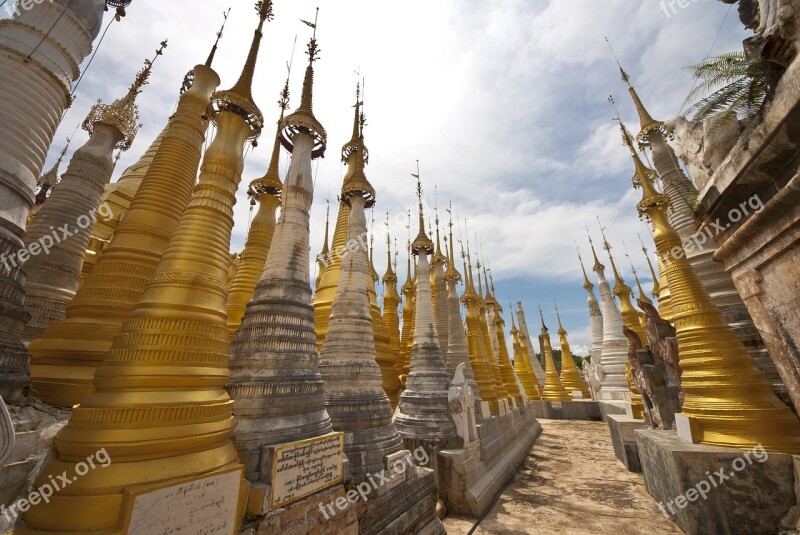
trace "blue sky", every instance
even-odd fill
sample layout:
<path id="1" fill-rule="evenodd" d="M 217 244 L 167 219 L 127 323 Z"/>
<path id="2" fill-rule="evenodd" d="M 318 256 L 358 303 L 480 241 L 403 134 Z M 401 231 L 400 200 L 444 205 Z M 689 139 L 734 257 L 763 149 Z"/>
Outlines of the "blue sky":
<path id="1" fill-rule="evenodd" d="M 694 81 L 686 66 L 702 61 L 713 45 L 713 54 L 738 49 L 746 35 L 734 9 L 716 0 L 697 0 L 667 16 L 657 0 L 489 0 L 485 2 L 412 0 L 401 3 L 343 0 L 334 3 L 287 0 L 275 2 L 275 19 L 266 26 L 253 93 L 268 122 L 258 148 L 248 151 L 236 211 L 232 250 L 240 250 L 247 232 L 249 205 L 244 196 L 247 182 L 264 174 L 268 161 L 278 96 L 296 35 L 290 109 L 297 107 L 310 30 L 298 20 L 313 18 L 315 5 L 321 4 L 318 37 L 322 53 L 316 68 L 314 112 L 328 131 L 328 152 L 316 165 L 316 190 L 312 216 L 312 258 L 321 248 L 326 200 L 329 190 L 333 204 L 345 170 L 339 159 L 340 147 L 350 138 L 357 69 L 366 80 L 365 111 L 369 122 L 364 134 L 372 156 L 366 172 L 376 189 L 376 268 L 385 271 L 385 217 L 389 211 L 392 235 L 405 244 L 405 210 L 416 205 L 412 173 L 419 158 L 429 213 L 438 198 L 441 218 L 448 202 L 468 222 L 470 238 L 476 233 L 493 272 L 500 302 L 523 300 L 531 329 L 536 325 L 537 299 L 541 302 L 552 331 L 555 323 L 552 301 L 557 299 L 574 351 L 582 354 L 589 342 L 588 313 L 573 241 L 577 240 L 588 258 L 585 225 L 599 241 L 597 215 L 602 220 L 625 278 L 634 285 L 621 243 L 625 242 L 647 289 L 652 286 L 637 238 L 639 232 L 653 249 L 648 230 L 635 213 L 636 194 L 629 184 L 632 168 L 606 100 L 613 93 L 626 123 L 638 132 L 638 119 L 604 39 L 607 35 L 653 117 L 666 120 L 678 114 Z M 45 167 L 49 166 L 97 98 L 109 101 L 122 96 L 145 58 L 151 57 L 160 40 L 169 37 L 169 47 L 156 64 L 150 82 L 138 99 L 143 127 L 130 151 L 123 154 L 113 180 L 145 151 L 173 111 L 184 74 L 195 64 L 204 62 L 227 5 L 234 4 L 215 64 L 225 89 L 235 83 L 257 20 L 250 1 L 134 0 L 122 22 L 113 24 L 77 92 L 77 99 L 58 130 Z M 82 130 L 73 140 L 72 151 L 88 138 Z M 287 153 L 282 154 L 281 171 L 288 166 Z M 401 281 L 406 260 L 400 255 Z"/>

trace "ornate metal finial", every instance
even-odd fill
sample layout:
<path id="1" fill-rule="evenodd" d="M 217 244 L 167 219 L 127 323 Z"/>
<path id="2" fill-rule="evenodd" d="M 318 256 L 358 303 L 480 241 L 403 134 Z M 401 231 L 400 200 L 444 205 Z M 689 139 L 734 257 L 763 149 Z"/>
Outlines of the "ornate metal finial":
<path id="1" fill-rule="evenodd" d="M 139 112 L 135 100 L 142 87 L 147 84 L 154 64 L 158 57 L 163 54 L 163 50 L 167 47 L 168 42 L 166 39 L 160 43 L 153 60 L 145 60 L 143 68 L 137 72 L 135 79 L 128 92 L 124 97 L 115 101 L 110 105 L 104 105 L 100 101 L 91 109 L 82 126 L 91 136 L 93 134 L 95 125 L 99 123 L 108 124 L 118 129 L 123 135 L 122 139 L 117 143 L 115 147 L 122 150 L 128 150 L 142 125 L 139 122 Z"/>
<path id="2" fill-rule="evenodd" d="M 545 335 L 549 332 L 548 328 L 546 326 L 541 305 L 539 301 L 537 299 L 537 302 L 540 314 L 542 327 L 542 334 Z"/>
<path id="3" fill-rule="evenodd" d="M 434 247 L 433 243 L 426 233 L 425 231 L 424 216 L 422 198 L 422 190 L 419 167 L 419 162 L 417 159 L 417 174 L 411 173 L 411 176 L 415 177 L 417 181 L 416 192 L 418 199 L 419 231 L 418 235 L 412 245 L 412 253 L 415 255 L 419 255 L 421 251 L 427 255 L 434 253 Z"/>
<path id="4" fill-rule="evenodd" d="M 446 245 L 449 246 L 449 252 L 448 265 L 444 275 L 444 280 L 446 281 L 453 280 L 457 282 L 461 280 L 461 276 L 455 265 L 456 261 L 454 250 L 453 228 L 452 207 L 452 202 L 450 202 L 449 206 L 446 210 L 449 217 L 449 221 L 448 225 L 449 229 L 449 243 Z M 448 240 L 446 236 L 444 240 Z"/>
<path id="5" fill-rule="evenodd" d="M 591 289 L 595 286 L 590 282 L 586 272 L 584 264 L 580 253 L 580 249 L 576 241 L 575 242 L 577 253 L 584 278 L 584 282 L 583 287 L 587 289 Z"/>
<path id="6" fill-rule="evenodd" d="M 624 241 L 622 242 L 625 253 L 625 256 L 628 258 L 631 269 L 636 282 L 639 295 L 639 300 L 648 304 L 652 304 L 652 302 L 646 295 L 642 288 L 641 283 L 638 277 L 638 274 L 634 266 Z"/>
<path id="7" fill-rule="evenodd" d="M 216 39 L 205 64 L 209 68 L 211 67 L 220 41 L 223 35 L 223 33 L 231 8 L 229 7 L 227 11 L 223 13 L 223 22 L 219 30 L 216 35 Z"/>
<path id="8" fill-rule="evenodd" d="M 596 253 L 588 226 L 587 225 L 586 229 L 588 237 L 594 260 L 593 272 L 597 272 L 601 271 L 605 269 L 605 267 L 599 260 Z"/>
<path id="9" fill-rule="evenodd" d="M 224 111 L 236 114 L 243 118 L 250 128 L 250 134 L 247 138 L 255 147 L 264 125 L 264 118 L 252 96 L 252 84 L 263 34 L 264 23 L 273 19 L 273 0 L 257 0 L 255 7 L 259 21 L 253 37 L 246 61 L 238 79 L 232 88 L 215 93 L 211 106 L 213 113 L 212 121 L 220 113 Z"/>
<path id="10" fill-rule="evenodd" d="M 307 46 L 307 54 L 309 58 L 309 62 L 306 68 L 301 96 L 301 102 L 299 108 L 284 120 L 281 137 L 281 143 L 289 152 L 293 152 L 294 146 L 292 140 L 294 136 L 300 133 L 311 135 L 313 139 L 312 159 L 324 156 L 327 142 L 327 134 L 324 128 L 313 114 L 313 80 L 314 76 L 313 63 L 318 60 L 320 50 L 317 44 L 316 36 L 319 8 L 316 8 L 314 23 L 299 19 L 305 24 L 313 29 L 312 37 Z"/>
<path id="11" fill-rule="evenodd" d="M 651 262 L 648 251 L 640 235 L 636 233 L 639 238 L 645 258 L 646 258 L 653 282 L 652 296 L 659 300 L 660 290 L 660 285 L 656 274 Z"/>
<path id="12" fill-rule="evenodd" d="M 364 141 L 363 129 L 366 123 L 365 117 L 359 112 L 364 102 L 360 98 L 359 84 L 357 83 L 354 130 L 354 139 L 343 148 L 343 154 L 347 154 L 347 162 L 354 167 L 352 174 L 346 180 L 342 189 L 342 197 L 344 202 L 349 205 L 350 199 L 355 196 L 365 198 L 365 207 L 370 208 L 375 204 L 375 192 L 374 188 L 366 177 L 364 168 L 366 163 L 366 147 Z M 350 158 L 356 158 L 352 162 Z"/>
<path id="13" fill-rule="evenodd" d="M 637 139 L 642 149 L 649 145 L 648 135 L 653 132 L 659 132 L 663 135 L 667 135 L 664 123 L 653 119 L 645 108 L 633 86 L 631 85 L 629 75 L 622 67 L 616 54 L 611 46 L 610 42 L 607 37 L 605 39 L 610 49 L 616 63 L 619 68 L 622 80 L 626 83 L 627 87 L 635 106 L 640 119 L 640 124 L 641 130 L 637 137 Z"/>
<path id="14" fill-rule="evenodd" d="M 61 163 L 68 149 L 71 139 L 66 137 L 66 143 L 53 166 L 50 170 L 43 174 L 39 177 L 36 184 L 35 205 L 40 205 L 44 203 L 51 192 L 53 187 L 60 181 L 59 171 Z"/>
<path id="15" fill-rule="evenodd" d="M 106 0 L 106 4 L 105 9 L 107 12 L 109 6 L 115 8 L 115 21 L 120 22 L 122 18 L 126 16 L 126 9 L 132 2 L 132 0 Z"/>

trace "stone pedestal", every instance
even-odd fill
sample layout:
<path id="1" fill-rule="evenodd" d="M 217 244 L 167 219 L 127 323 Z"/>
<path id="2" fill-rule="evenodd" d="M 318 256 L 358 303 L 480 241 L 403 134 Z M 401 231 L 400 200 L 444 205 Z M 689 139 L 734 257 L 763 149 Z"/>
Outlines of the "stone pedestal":
<path id="1" fill-rule="evenodd" d="M 608 400 L 602 400 L 597 402 L 601 415 L 601 419 L 606 422 L 609 415 L 623 415 L 628 417 L 632 417 L 632 413 L 630 401 Z"/>
<path id="2" fill-rule="evenodd" d="M 647 430 L 649 428 L 643 419 L 635 419 L 627 416 L 615 415 L 608 415 L 606 419 L 614 447 L 615 455 L 630 472 L 642 472 L 638 446 L 635 435 L 635 430 L 640 429 Z"/>
<path id="3" fill-rule="evenodd" d="M 329 504 L 342 503 L 347 500 L 344 485 L 337 486 L 315 494 L 301 501 L 271 512 L 262 520 L 258 524 L 254 534 L 265 535 L 292 533 L 314 535 L 358 535 L 358 522 L 357 518 L 360 504 L 355 504 L 347 510 L 339 512 L 334 515 L 324 508 Z"/>
<path id="4" fill-rule="evenodd" d="M 597 401 L 587 400 L 565 401 L 546 401 L 540 400 L 531 402 L 532 407 L 537 418 L 541 418 L 563 420 L 579 420 L 602 421 L 600 409 Z"/>
<path id="5" fill-rule="evenodd" d="M 535 419 L 533 409 L 529 406 L 521 406 L 503 416 L 494 416 L 485 419 L 478 427 L 478 438 L 463 449 L 442 450 L 439 454 L 440 472 L 445 475 L 439 493 L 449 512 L 478 517 L 489 508 L 494 497 L 507 483 L 512 474 L 524 460 L 535 441 L 541 433 L 541 426 Z"/>
<path id="6" fill-rule="evenodd" d="M 673 431 L 635 430 L 647 490 L 653 496 L 662 512 L 673 520 L 689 535 L 730 533 L 762 535 L 768 533 L 777 533 L 781 520 L 796 503 L 794 466 L 792 455 L 777 453 L 768 453 L 757 447 L 750 451 L 690 444 L 682 440 Z"/>

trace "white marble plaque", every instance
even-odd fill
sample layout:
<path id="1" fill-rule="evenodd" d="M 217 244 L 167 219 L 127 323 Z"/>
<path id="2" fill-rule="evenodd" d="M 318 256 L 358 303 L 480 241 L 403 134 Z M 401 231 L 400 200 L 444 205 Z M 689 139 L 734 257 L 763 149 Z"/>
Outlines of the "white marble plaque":
<path id="1" fill-rule="evenodd" d="M 344 439 L 343 433 L 333 433 L 316 438 L 275 446 L 273 464 L 271 510 L 293 502 L 326 488 L 341 483 L 343 479 Z"/>
<path id="2" fill-rule="evenodd" d="M 125 533 L 131 535 L 234 535 L 239 527 L 236 517 L 242 474 L 241 467 L 234 470 L 151 490 L 129 496 L 132 501 L 130 520 L 126 524 Z"/>

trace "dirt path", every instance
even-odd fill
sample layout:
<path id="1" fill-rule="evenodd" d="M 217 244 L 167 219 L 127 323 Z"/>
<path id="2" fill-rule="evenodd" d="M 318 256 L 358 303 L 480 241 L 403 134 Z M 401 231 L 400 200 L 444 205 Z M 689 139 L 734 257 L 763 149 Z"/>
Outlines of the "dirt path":
<path id="1" fill-rule="evenodd" d="M 475 532 L 476 535 L 678 535 L 684 533 L 673 523 L 664 517 L 646 490 L 641 474 L 629 473 L 615 457 L 607 425 L 601 422 L 542 420 L 543 432 L 520 470 Z M 473 525 L 475 519 L 448 517 L 444 522 L 448 535 L 465 535 Z"/>

